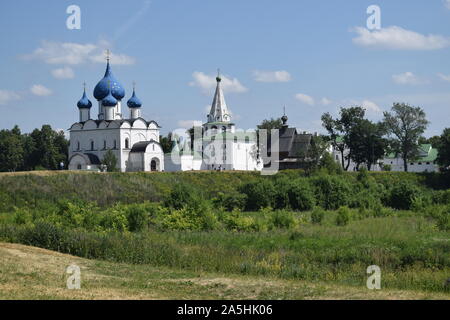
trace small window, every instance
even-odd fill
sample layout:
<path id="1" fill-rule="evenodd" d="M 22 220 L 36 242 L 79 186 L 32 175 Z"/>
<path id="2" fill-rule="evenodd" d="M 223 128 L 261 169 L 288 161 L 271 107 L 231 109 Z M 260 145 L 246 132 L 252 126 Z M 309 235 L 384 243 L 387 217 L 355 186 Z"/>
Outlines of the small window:
<path id="1" fill-rule="evenodd" d="M 248 144 L 249 142 L 249 138 L 247 135 L 245 138 L 245 143 Z"/>
<path id="2" fill-rule="evenodd" d="M 430 165 L 430 162 L 426 162 L 427 165 Z"/>
<path id="3" fill-rule="evenodd" d="M 422 165 L 421 161 L 420 163 L 419 161 L 418 165 Z"/>
<path id="4" fill-rule="evenodd" d="M 78 164 L 77 166 L 77 170 L 81 170 L 82 168 L 81 164 Z"/>
<path id="5" fill-rule="evenodd" d="M 152 148 L 152 150 L 155 151 L 155 145 L 153 143 Z"/>
<path id="6" fill-rule="evenodd" d="M 106 140 L 104 140 L 103 147 L 103 149 L 106 149 L 107 148 L 107 144 Z"/>
<path id="7" fill-rule="evenodd" d="M 215 140 L 215 136 L 213 136 L 212 138 L 211 136 L 211 141 L 214 142 Z"/>
<path id="8" fill-rule="evenodd" d="M 238 139 L 235 135 L 234 139 L 234 143 L 237 143 Z"/>
<path id="9" fill-rule="evenodd" d="M 112 145 L 114 145 L 114 149 L 117 149 L 117 144 L 116 140 L 114 140 L 114 144 Z"/>
<path id="10" fill-rule="evenodd" d="M 127 137 L 125 140 L 125 149 L 129 149 L 129 140 Z"/>
<path id="11" fill-rule="evenodd" d="M 81 142 L 77 141 L 77 150 L 80 150 L 80 143 Z"/>
<path id="12" fill-rule="evenodd" d="M 339 160 L 339 156 L 337 154 L 335 157 L 336 162 L 337 161 Z"/>
<path id="13" fill-rule="evenodd" d="M 226 126 L 223 126 L 222 128 L 222 132 L 226 132 L 227 129 Z"/>
<path id="14" fill-rule="evenodd" d="M 91 150 L 94 150 L 94 145 L 95 147 L 94 142 L 94 141 L 91 141 Z"/>

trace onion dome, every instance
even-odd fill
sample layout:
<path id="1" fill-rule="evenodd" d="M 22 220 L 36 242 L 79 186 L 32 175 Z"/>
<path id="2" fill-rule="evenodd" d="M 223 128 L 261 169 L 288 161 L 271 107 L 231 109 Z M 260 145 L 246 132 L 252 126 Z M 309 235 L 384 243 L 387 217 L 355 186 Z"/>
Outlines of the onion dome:
<path id="1" fill-rule="evenodd" d="M 142 106 L 142 102 L 140 100 L 136 95 L 135 93 L 135 89 L 133 89 L 133 93 L 131 98 L 128 100 L 127 104 L 129 108 L 140 108 Z"/>
<path id="2" fill-rule="evenodd" d="M 84 90 L 82 98 L 79 100 L 77 104 L 78 108 L 91 108 L 92 106 L 92 102 L 88 99 L 86 95 L 86 91 Z"/>
<path id="3" fill-rule="evenodd" d="M 107 96 L 103 99 L 102 98 L 102 102 L 101 102 L 103 106 L 110 107 L 116 106 L 118 102 L 116 98 L 112 95 L 111 91 L 110 91 Z"/>
<path id="4" fill-rule="evenodd" d="M 98 101 L 103 100 L 107 97 L 110 92 L 115 99 L 120 101 L 125 95 L 125 91 L 121 84 L 117 80 L 113 75 L 111 69 L 110 64 L 108 59 L 105 75 L 102 80 L 99 81 L 94 90 L 94 96 Z"/>

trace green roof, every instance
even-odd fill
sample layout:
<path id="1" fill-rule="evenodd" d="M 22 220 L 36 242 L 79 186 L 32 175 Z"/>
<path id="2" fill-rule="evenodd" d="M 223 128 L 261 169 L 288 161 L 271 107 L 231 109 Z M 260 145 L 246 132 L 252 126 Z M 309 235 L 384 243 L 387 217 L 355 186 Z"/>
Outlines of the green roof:
<path id="1" fill-rule="evenodd" d="M 419 147 L 419 151 L 428 154 L 425 156 L 420 156 L 414 161 L 427 162 L 434 162 L 437 158 L 438 154 L 438 150 L 436 148 L 432 148 L 432 144 L 421 144 Z M 386 158 L 391 159 L 395 159 L 396 157 L 395 153 L 389 153 Z"/>

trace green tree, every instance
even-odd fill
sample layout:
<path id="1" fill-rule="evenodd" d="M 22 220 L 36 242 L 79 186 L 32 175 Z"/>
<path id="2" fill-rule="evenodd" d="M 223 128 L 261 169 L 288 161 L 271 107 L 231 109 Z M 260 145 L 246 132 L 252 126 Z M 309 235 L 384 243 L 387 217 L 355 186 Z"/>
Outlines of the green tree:
<path id="1" fill-rule="evenodd" d="M 381 123 L 374 123 L 366 119 L 360 119 L 355 125 L 349 135 L 347 142 L 352 152 L 350 157 L 358 166 L 363 163 L 367 164 L 367 169 L 370 171 L 373 164 L 374 164 L 385 155 L 386 142 L 383 137 L 385 133 L 384 125 Z"/>
<path id="2" fill-rule="evenodd" d="M 413 107 L 403 103 L 394 103 L 391 112 L 384 112 L 384 123 L 388 136 L 392 138 L 391 143 L 391 147 L 394 152 L 400 155 L 403 160 L 404 166 L 404 171 L 408 172 L 408 160 L 413 160 L 417 158 L 418 154 L 418 142 L 419 138 L 426 129 L 429 122 L 427 121 L 425 112 L 419 107 Z"/>
<path id="3" fill-rule="evenodd" d="M 270 133 L 270 130 L 273 129 L 281 129 L 283 123 L 281 119 L 281 118 L 272 118 L 268 120 L 266 119 L 261 122 L 261 124 L 257 125 L 257 129 L 264 129 L 268 130 L 268 133 Z"/>
<path id="4" fill-rule="evenodd" d="M 117 170 L 117 159 L 112 150 L 108 150 L 104 155 L 102 162 L 102 164 L 107 166 L 107 171 L 110 172 L 116 172 Z"/>
<path id="5" fill-rule="evenodd" d="M 23 142 L 20 130 L 17 125 L 11 130 L 0 130 L 0 171 L 15 171 L 22 167 L 23 167 L 23 159 L 24 155 Z"/>
<path id="6" fill-rule="evenodd" d="M 160 136 L 160 143 L 162 147 L 164 153 L 170 153 L 172 149 L 173 142 L 172 141 L 172 134 L 170 133 L 166 136 Z"/>
<path id="7" fill-rule="evenodd" d="M 440 137 L 439 142 L 436 147 L 437 147 L 438 151 L 438 156 L 437 160 L 438 164 L 444 167 L 444 168 L 448 168 L 450 165 L 450 128 L 446 128 Z"/>
<path id="8" fill-rule="evenodd" d="M 334 149 L 339 151 L 341 155 L 341 164 L 343 169 L 347 171 L 349 167 L 353 152 L 352 144 L 350 142 L 352 131 L 364 117 L 365 111 L 362 107 L 354 106 L 355 107 L 341 108 L 340 113 L 340 117 L 335 119 L 328 113 L 323 114 L 322 118 L 322 124 L 329 134 L 329 138 L 328 138 Z M 345 155 L 346 150 L 349 152 Z"/>

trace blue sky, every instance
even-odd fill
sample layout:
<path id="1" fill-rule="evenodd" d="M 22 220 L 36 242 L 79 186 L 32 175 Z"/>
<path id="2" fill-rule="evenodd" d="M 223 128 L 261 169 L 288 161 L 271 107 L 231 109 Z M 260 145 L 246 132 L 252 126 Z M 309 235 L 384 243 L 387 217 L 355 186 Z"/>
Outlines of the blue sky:
<path id="1" fill-rule="evenodd" d="M 89 99 L 94 102 L 92 90 L 103 75 L 105 68 L 104 49 L 112 50 L 112 72 L 127 90 L 125 101 L 130 97 L 133 81 L 137 82 L 137 94 L 143 102 L 143 116 L 158 122 L 166 133 L 189 123 L 206 120 L 206 107 L 211 104 L 217 67 L 221 69 L 227 103 L 239 128 L 246 129 L 253 128 L 265 118 L 281 116 L 285 105 L 290 124 L 302 130 L 322 132 L 320 117 L 325 111 L 336 114 L 340 106 L 362 105 L 367 108 L 368 117 L 374 120 L 381 119 L 383 111 L 389 110 L 395 100 L 424 108 L 431 123 L 426 135 L 440 134 L 445 127 L 450 127 L 450 0 L 417 1 L 405 0 L 388 1 L 342 0 L 313 1 L 287 0 L 282 1 L 254 0 L 162 0 L 117 2 L 98 0 L 53 1 L 49 0 L 31 1 L 2 1 L 0 8 L 0 36 L 2 43 L 0 53 L 0 128 L 10 128 L 17 123 L 26 133 L 46 123 L 65 130 L 79 118 L 76 103 L 82 95 L 82 83 L 86 80 Z M 367 7 L 374 4 L 381 8 L 381 30 L 366 30 Z M 74 4 L 81 8 L 81 30 L 70 30 L 66 28 L 67 7 Z M 97 115 L 97 107 L 95 103 L 91 114 Z"/>

